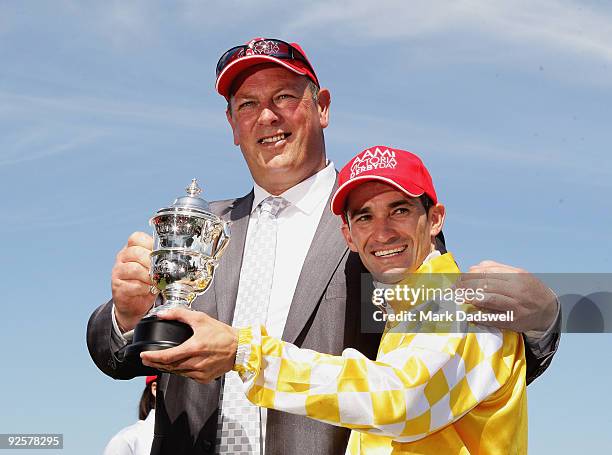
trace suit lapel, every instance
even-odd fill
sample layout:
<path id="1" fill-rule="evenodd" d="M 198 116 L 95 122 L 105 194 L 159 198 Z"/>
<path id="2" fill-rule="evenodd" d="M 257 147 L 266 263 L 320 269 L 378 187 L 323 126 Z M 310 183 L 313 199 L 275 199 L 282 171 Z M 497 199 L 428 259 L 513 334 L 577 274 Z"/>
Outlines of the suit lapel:
<path id="1" fill-rule="evenodd" d="M 282 339 L 293 344 L 316 308 L 334 272 L 347 251 L 347 247 L 340 231 L 341 223 L 340 218 L 330 213 L 328 200 L 302 268 L 293 298 L 284 330 Z"/>
<path id="2" fill-rule="evenodd" d="M 310 317 L 316 308 L 334 272 L 348 250 L 340 231 L 341 223 L 340 218 L 332 214 L 328 208 L 331 197 L 330 195 L 301 270 L 282 337 L 286 341 L 295 342 Z M 213 285 L 218 320 L 230 325 L 233 319 L 248 225 L 254 195 L 252 191 L 248 195 L 237 200 L 220 215 L 222 219 L 231 221 L 231 239 L 215 273 Z M 335 185 L 331 195 L 336 190 Z"/>
<path id="3" fill-rule="evenodd" d="M 218 273 L 213 283 L 216 298 L 218 319 L 227 324 L 231 325 L 237 296 L 239 279 L 242 262 L 248 224 L 253 198 L 252 190 L 248 195 L 240 199 L 236 200 L 230 211 L 220 217 L 231 222 L 231 238 L 228 247 L 221 259 L 218 268 Z"/>

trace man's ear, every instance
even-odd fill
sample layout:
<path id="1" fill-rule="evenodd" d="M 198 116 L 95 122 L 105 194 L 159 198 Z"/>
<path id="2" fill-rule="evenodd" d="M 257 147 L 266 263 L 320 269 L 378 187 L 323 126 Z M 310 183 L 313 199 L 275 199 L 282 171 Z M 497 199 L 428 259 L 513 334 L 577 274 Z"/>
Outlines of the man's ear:
<path id="1" fill-rule="evenodd" d="M 318 96 L 318 107 L 320 118 L 320 124 L 322 128 L 326 128 L 329 123 L 329 109 L 331 101 L 331 95 L 329 90 L 325 88 L 320 88 Z"/>
<path id="2" fill-rule="evenodd" d="M 233 135 L 233 139 L 234 145 L 238 146 L 240 143 L 238 129 L 235 121 L 233 118 L 229 108 L 226 111 L 226 117 L 232 129 Z"/>
<path id="3" fill-rule="evenodd" d="M 352 239 L 351 233 L 348 224 L 344 223 L 341 228 L 341 231 L 350 250 L 354 252 L 358 252 L 358 251 Z"/>
<path id="4" fill-rule="evenodd" d="M 433 237 L 437 236 L 442 230 L 445 219 L 445 206 L 439 203 L 429 209 L 428 216 L 429 221 L 431 225 L 430 231 L 430 235 Z"/>

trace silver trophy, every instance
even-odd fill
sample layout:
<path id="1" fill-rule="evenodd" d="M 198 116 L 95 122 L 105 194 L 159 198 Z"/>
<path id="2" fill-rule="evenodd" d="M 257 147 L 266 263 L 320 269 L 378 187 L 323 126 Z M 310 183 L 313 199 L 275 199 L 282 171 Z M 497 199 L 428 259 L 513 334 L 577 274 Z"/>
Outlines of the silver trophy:
<path id="1" fill-rule="evenodd" d="M 192 301 L 208 289 L 212 281 L 219 259 L 227 247 L 230 237 L 230 222 L 224 221 L 209 211 L 209 204 L 199 196 L 202 190 L 198 186 L 195 178 L 186 189 L 187 195 L 176 199 L 170 207 L 159 209 L 149 222 L 154 229 L 154 249 L 151 254 L 150 276 L 153 283 L 152 292 L 162 294 L 154 306 L 135 328 L 132 343 L 126 347 L 125 358 L 129 361 L 140 363 L 140 352 L 150 350 L 160 350 L 176 346 L 187 340 L 193 333 L 190 326 L 182 322 L 171 320 L 162 320 L 155 316 L 158 312 L 177 307 L 190 308 Z"/>

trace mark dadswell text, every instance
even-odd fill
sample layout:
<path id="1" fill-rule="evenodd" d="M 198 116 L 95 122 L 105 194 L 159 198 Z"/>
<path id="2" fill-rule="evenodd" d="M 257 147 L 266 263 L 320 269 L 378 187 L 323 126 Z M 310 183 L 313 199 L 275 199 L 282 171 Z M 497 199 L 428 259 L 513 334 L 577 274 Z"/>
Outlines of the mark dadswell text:
<path id="1" fill-rule="evenodd" d="M 459 309 L 455 311 L 442 311 L 444 312 L 430 310 L 426 311 L 401 311 L 397 313 L 387 313 L 381 310 L 375 311 L 373 315 L 374 320 L 378 322 L 472 322 L 480 323 L 485 322 L 512 322 L 514 318 L 513 310 L 497 313 L 473 312 L 464 311 Z"/>

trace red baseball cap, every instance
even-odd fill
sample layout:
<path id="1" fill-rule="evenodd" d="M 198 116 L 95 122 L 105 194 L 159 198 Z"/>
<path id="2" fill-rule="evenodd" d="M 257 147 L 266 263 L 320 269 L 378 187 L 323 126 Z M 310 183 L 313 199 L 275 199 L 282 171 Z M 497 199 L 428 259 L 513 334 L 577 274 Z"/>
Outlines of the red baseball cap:
<path id="1" fill-rule="evenodd" d="M 244 45 L 232 48 L 222 55 L 217 65 L 216 91 L 228 100 L 233 82 L 238 75 L 252 66 L 264 63 L 275 63 L 297 74 L 305 76 L 312 80 L 316 85 L 320 86 L 314 70 L 301 46 L 296 43 L 287 43 L 281 40 L 257 37 L 249 41 Z"/>
<path id="2" fill-rule="evenodd" d="M 157 380 L 157 376 L 147 376 L 146 379 L 146 385 L 147 387 L 150 383 L 158 381 Z"/>
<path id="3" fill-rule="evenodd" d="M 424 194 L 430 197 L 436 205 L 437 198 L 431 176 L 420 158 L 410 152 L 385 146 L 375 146 L 364 150 L 346 164 L 339 173 L 338 181 L 339 185 L 331 201 L 331 209 L 334 214 L 344 216 L 346 200 L 352 190 L 363 183 L 371 181 L 380 181 L 395 187 L 399 190 L 412 197 L 418 197 Z"/>

